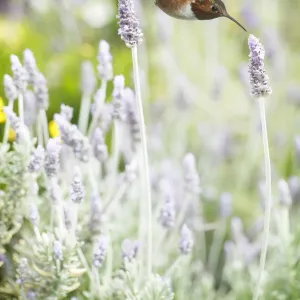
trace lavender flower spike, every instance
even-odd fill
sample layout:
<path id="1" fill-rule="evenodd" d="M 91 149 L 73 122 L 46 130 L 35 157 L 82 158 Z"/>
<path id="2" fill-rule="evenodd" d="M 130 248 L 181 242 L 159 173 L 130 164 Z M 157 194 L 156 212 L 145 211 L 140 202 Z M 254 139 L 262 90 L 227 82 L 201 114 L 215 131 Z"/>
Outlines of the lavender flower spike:
<path id="1" fill-rule="evenodd" d="M 292 204 L 292 199 L 290 191 L 288 184 L 284 179 L 280 179 L 278 183 L 278 189 L 279 195 L 278 199 L 280 204 L 284 206 L 290 207 Z"/>
<path id="2" fill-rule="evenodd" d="M 28 129 L 24 123 L 20 120 L 12 110 L 12 109 L 6 106 L 7 107 L 3 107 L 3 110 L 7 117 L 13 130 L 16 132 L 16 141 L 19 142 L 23 142 L 21 141 L 28 142 L 30 139 L 30 134 Z"/>
<path id="3" fill-rule="evenodd" d="M 80 171 L 77 167 L 75 170 L 75 175 L 74 173 L 72 184 L 71 182 L 70 195 L 70 199 L 75 203 L 81 203 L 83 200 L 85 196 L 85 189 L 83 183 L 82 185 L 82 180 Z"/>
<path id="4" fill-rule="evenodd" d="M 61 104 L 60 109 L 60 114 L 65 120 L 70 122 L 73 116 L 73 108 L 70 106 L 63 104 Z"/>
<path id="5" fill-rule="evenodd" d="M 100 237 L 97 244 L 95 245 L 93 253 L 93 264 L 96 268 L 100 268 L 102 265 L 105 259 L 107 254 L 108 244 L 108 237 L 104 236 L 100 236 Z"/>
<path id="6" fill-rule="evenodd" d="M 55 240 L 53 246 L 53 253 L 56 260 L 62 260 L 63 258 L 62 246 L 60 242 L 57 240 Z"/>
<path id="7" fill-rule="evenodd" d="M 93 151 L 94 155 L 100 163 L 104 162 L 108 157 L 108 151 L 107 146 L 104 139 L 103 132 L 100 128 L 97 127 L 94 132 L 92 142 Z"/>
<path id="8" fill-rule="evenodd" d="M 113 107 L 113 118 L 123 121 L 126 119 L 126 108 L 124 98 L 124 76 L 122 75 L 116 75 L 114 79 L 113 99 L 112 103 Z"/>
<path id="9" fill-rule="evenodd" d="M 58 139 L 49 139 L 46 149 L 45 168 L 46 173 L 48 177 L 53 177 L 57 176 L 59 169 L 60 164 L 59 163 L 59 156 L 61 148 L 61 147 L 60 143 Z"/>
<path id="10" fill-rule="evenodd" d="M 166 194 L 164 204 L 160 212 L 159 221 L 162 226 L 167 229 L 173 228 L 175 224 L 175 213 L 176 215 L 174 201 L 172 194 Z"/>
<path id="11" fill-rule="evenodd" d="M 27 71 L 24 69 L 19 59 L 16 55 L 12 55 L 10 56 L 11 64 L 11 68 L 13 73 L 13 77 L 15 85 L 20 93 L 23 93 L 27 87 L 28 75 Z"/>
<path id="12" fill-rule="evenodd" d="M 100 79 L 105 80 L 111 80 L 113 77 L 112 60 L 112 56 L 110 53 L 110 48 L 109 44 L 105 41 L 101 40 L 99 44 L 99 49 L 97 59 L 99 63 L 98 67 L 97 68 Z"/>
<path id="13" fill-rule="evenodd" d="M 29 49 L 25 49 L 23 53 L 24 67 L 28 74 L 28 80 L 29 84 L 33 85 L 35 80 L 35 77 L 38 71 L 35 58 L 33 52 Z"/>
<path id="14" fill-rule="evenodd" d="M 192 250 L 194 243 L 193 236 L 191 231 L 187 226 L 185 223 L 182 227 L 181 231 L 181 235 L 179 243 L 179 248 L 180 254 L 185 255 L 189 254 Z"/>
<path id="15" fill-rule="evenodd" d="M 248 40 L 248 44 L 250 52 L 249 57 L 250 57 L 249 64 L 249 69 L 251 89 L 251 93 L 254 98 L 258 98 L 267 96 L 271 94 L 272 90 L 269 84 L 269 78 L 265 70 L 264 64 L 265 50 L 263 46 L 255 36 L 250 35 Z"/>
<path id="16" fill-rule="evenodd" d="M 185 179 L 186 191 L 193 194 L 198 194 L 201 192 L 199 175 L 197 171 L 196 162 L 195 156 L 191 153 L 187 153 L 189 154 L 186 154 L 183 160 L 184 175 Z"/>
<path id="17" fill-rule="evenodd" d="M 31 90 L 26 90 L 24 94 L 24 111 L 26 112 L 24 116 L 24 122 L 26 125 L 27 126 L 32 126 L 35 124 L 37 117 L 37 108 L 36 97 L 33 91 Z"/>
<path id="18" fill-rule="evenodd" d="M 35 204 L 31 204 L 29 208 L 29 219 L 33 226 L 37 226 L 39 222 L 40 216 L 39 218 L 39 213 L 36 205 Z"/>
<path id="19" fill-rule="evenodd" d="M 143 39 L 143 34 L 139 26 L 139 22 L 136 16 L 134 8 L 133 0 L 118 0 L 118 14 L 117 18 L 119 19 L 119 28 L 118 33 L 123 41 L 125 41 L 126 46 L 130 48 L 137 47 L 142 43 Z"/>
<path id="20" fill-rule="evenodd" d="M 49 105 L 49 99 L 48 92 L 47 81 L 43 74 L 41 73 L 37 73 L 35 77 L 34 86 L 34 90 L 36 97 L 38 107 L 41 109 L 47 110 Z"/>
<path id="21" fill-rule="evenodd" d="M 66 121 L 64 117 L 58 114 L 55 114 L 54 117 L 55 122 L 58 124 L 61 136 L 61 138 L 66 145 L 70 146 L 73 150 L 75 157 L 79 159 L 80 161 L 84 162 L 88 162 L 89 158 L 90 150 L 90 146 L 88 140 L 78 129 L 76 125 L 73 125 Z"/>
<path id="22" fill-rule="evenodd" d="M 4 84 L 4 89 L 6 97 L 9 101 L 9 102 L 13 102 L 18 96 L 18 92 L 14 82 L 11 76 L 6 74 L 5 76 L 4 74 L 3 86 Z"/>
<path id="23" fill-rule="evenodd" d="M 138 117 L 136 107 L 136 101 L 134 92 L 129 88 L 125 88 L 124 91 L 124 99 L 126 104 L 127 122 L 129 126 L 134 149 L 135 149 L 137 142 L 138 144 L 141 140 L 140 133 L 140 127 L 138 121 Z"/>
<path id="24" fill-rule="evenodd" d="M 30 161 L 28 167 L 28 171 L 31 173 L 36 173 L 40 171 L 44 164 L 45 158 L 45 151 L 43 147 L 39 145 L 35 150 L 32 155 L 31 154 Z"/>
<path id="25" fill-rule="evenodd" d="M 125 239 L 122 244 L 122 258 L 123 260 L 128 259 L 126 260 L 131 261 L 136 258 L 139 248 L 139 242 L 137 241 L 132 241 L 128 239 Z"/>

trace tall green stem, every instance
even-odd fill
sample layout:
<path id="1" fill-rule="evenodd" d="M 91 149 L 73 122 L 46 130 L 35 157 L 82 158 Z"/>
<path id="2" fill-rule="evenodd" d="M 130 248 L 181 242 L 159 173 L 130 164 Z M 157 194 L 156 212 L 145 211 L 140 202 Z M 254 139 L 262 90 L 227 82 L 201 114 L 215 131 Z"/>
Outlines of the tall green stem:
<path id="1" fill-rule="evenodd" d="M 22 122 L 24 122 L 24 100 L 23 95 L 24 94 L 20 93 L 18 99 L 18 105 L 19 117 Z"/>
<path id="2" fill-rule="evenodd" d="M 138 58 L 137 47 L 132 47 L 132 57 L 133 65 L 134 81 L 136 97 L 137 111 L 139 122 L 141 134 L 141 147 L 142 153 L 143 175 L 142 173 L 145 189 L 145 194 L 147 209 L 147 232 L 148 230 L 147 239 L 147 275 L 150 276 L 152 272 L 152 209 L 151 192 L 149 170 L 149 166 L 147 149 L 147 145 L 146 132 L 142 101 L 141 96 L 140 81 L 139 77 Z"/>
<path id="3" fill-rule="evenodd" d="M 262 136 L 264 152 L 265 168 L 265 174 L 267 193 L 266 205 L 264 217 L 264 223 L 263 242 L 261 254 L 260 259 L 258 279 L 256 288 L 255 293 L 252 300 L 258 300 L 260 296 L 260 293 L 262 282 L 263 273 L 265 269 L 266 260 L 269 240 L 270 225 L 271 217 L 272 204 L 271 191 L 271 167 L 269 149 L 268 140 L 267 125 L 266 121 L 265 104 L 265 98 L 258 98 L 259 103 L 260 115 L 262 130 Z"/>
<path id="4" fill-rule="evenodd" d="M 107 81 L 106 80 L 102 80 L 100 90 L 100 98 L 98 102 L 96 104 L 96 110 L 93 115 L 92 118 L 92 120 L 88 130 L 88 133 L 89 139 L 93 133 L 93 132 L 96 127 L 98 118 L 102 108 L 105 101 L 107 85 Z"/>
<path id="5" fill-rule="evenodd" d="M 8 140 L 9 133 L 10 123 L 8 119 L 7 118 L 5 125 L 3 137 L 3 144 L 6 144 Z M 8 107 L 12 110 L 13 110 L 14 102 L 14 100 L 9 100 Z"/>
<path id="6" fill-rule="evenodd" d="M 90 103 L 91 99 L 89 95 L 87 95 L 83 94 L 81 101 L 80 113 L 78 125 L 80 131 L 85 135 L 87 130 L 89 117 L 90 107 Z"/>

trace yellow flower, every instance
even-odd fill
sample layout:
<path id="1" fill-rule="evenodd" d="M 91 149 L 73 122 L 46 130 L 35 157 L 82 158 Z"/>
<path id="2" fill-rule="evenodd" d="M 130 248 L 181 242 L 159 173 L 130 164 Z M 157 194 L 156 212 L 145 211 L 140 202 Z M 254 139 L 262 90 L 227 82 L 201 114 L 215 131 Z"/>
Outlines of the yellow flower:
<path id="1" fill-rule="evenodd" d="M 4 123 L 6 120 L 6 116 L 4 112 L 3 113 L 2 109 L 4 105 L 4 102 L 2 98 L 0 96 L 0 124 Z"/>
<path id="2" fill-rule="evenodd" d="M 16 135 L 15 131 L 11 128 L 9 129 L 8 140 L 11 142 L 15 141 L 16 137 Z"/>
<path id="3" fill-rule="evenodd" d="M 49 131 L 51 137 L 57 137 L 60 133 L 58 126 L 55 122 L 54 120 L 51 120 L 48 125 Z"/>
<path id="4" fill-rule="evenodd" d="M 1 109 L 0 112 L 0 124 L 5 123 L 6 119 L 6 115 L 5 114 Z"/>
<path id="5" fill-rule="evenodd" d="M 1 111 L 4 105 L 4 102 L 1 96 L 0 98 L 0 109 Z"/>

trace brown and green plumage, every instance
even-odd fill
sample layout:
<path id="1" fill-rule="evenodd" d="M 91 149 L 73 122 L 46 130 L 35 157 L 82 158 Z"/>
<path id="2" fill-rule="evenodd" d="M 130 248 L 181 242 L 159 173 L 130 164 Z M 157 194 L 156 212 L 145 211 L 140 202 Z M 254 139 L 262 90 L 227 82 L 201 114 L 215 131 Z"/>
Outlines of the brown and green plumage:
<path id="1" fill-rule="evenodd" d="M 230 19 L 246 31 L 244 27 L 233 18 L 229 15 L 224 4 L 221 0 L 156 0 L 156 5 L 167 14 L 175 18 L 181 19 L 192 20 L 209 20 L 221 17 L 225 17 Z"/>

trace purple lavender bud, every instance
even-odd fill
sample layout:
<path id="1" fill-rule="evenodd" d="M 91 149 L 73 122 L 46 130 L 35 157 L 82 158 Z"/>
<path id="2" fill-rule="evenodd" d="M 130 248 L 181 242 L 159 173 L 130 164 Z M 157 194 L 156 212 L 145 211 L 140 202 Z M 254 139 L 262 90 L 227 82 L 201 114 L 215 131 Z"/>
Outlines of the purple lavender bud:
<path id="1" fill-rule="evenodd" d="M 89 162 L 90 146 L 88 140 L 78 129 L 76 125 L 72 125 L 67 121 L 60 115 L 55 113 L 54 118 L 54 119 L 58 126 L 60 131 L 61 138 L 66 145 L 70 146 L 73 150 L 74 154 L 76 158 L 83 162 Z"/>
<path id="2" fill-rule="evenodd" d="M 139 46 L 143 40 L 143 34 L 139 26 L 139 22 L 136 16 L 134 8 L 133 0 L 118 0 L 118 14 L 117 18 L 119 19 L 119 28 L 118 33 L 121 37 L 121 38 L 125 43 L 127 47 L 131 48 Z"/>
<path id="3" fill-rule="evenodd" d="M 250 52 L 249 69 L 251 88 L 251 93 L 254 98 L 265 97 L 271 94 L 272 90 L 269 84 L 269 78 L 265 71 L 264 64 L 265 51 L 263 46 L 255 36 L 250 35 L 248 41 L 249 48 Z"/>
<path id="4" fill-rule="evenodd" d="M 39 218 L 39 213 L 36 205 L 35 204 L 31 204 L 29 208 L 29 219 L 32 225 L 34 226 L 38 226 L 39 220 L 40 216 Z"/>
<path id="5" fill-rule="evenodd" d="M 163 207 L 162 208 L 160 212 L 159 221 L 162 226 L 167 229 L 173 228 L 175 224 L 175 217 L 176 213 L 175 210 L 175 206 L 173 197 L 171 193 L 165 193 L 164 198 L 165 198 Z"/>
<path id="6" fill-rule="evenodd" d="M 97 84 L 94 72 L 93 64 L 89 61 L 86 61 L 82 63 L 81 68 L 81 90 L 83 95 L 90 96 L 93 94 Z"/>
<path id="7" fill-rule="evenodd" d="M 139 249 L 139 242 L 137 241 L 132 241 L 128 239 L 125 239 L 122 244 L 122 248 L 121 246 L 122 252 L 122 257 L 123 261 L 126 260 L 130 261 L 129 262 L 133 261 L 136 257 Z"/>
<path id="8" fill-rule="evenodd" d="M 108 237 L 104 236 L 100 236 L 97 243 L 94 248 L 93 255 L 93 264 L 96 268 L 100 268 L 102 266 L 107 254 L 108 244 Z"/>
<path id="9" fill-rule="evenodd" d="M 20 120 L 12 110 L 11 108 L 6 106 L 7 107 L 3 107 L 3 111 L 6 115 L 6 116 L 9 121 L 12 128 L 16 133 L 16 140 L 18 143 L 23 142 L 28 142 L 30 139 L 30 134 L 28 129 L 24 123 Z"/>
<path id="10" fill-rule="evenodd" d="M 35 81 L 35 77 L 38 72 L 38 68 L 37 67 L 35 58 L 33 52 L 29 49 L 25 49 L 24 53 L 23 51 L 24 67 L 28 74 L 28 82 L 33 86 Z"/>
<path id="11" fill-rule="evenodd" d="M 220 206 L 220 214 L 222 218 L 226 218 L 230 216 L 232 213 L 232 196 L 230 193 L 226 192 L 225 192 L 221 194 L 220 199 L 219 208 Z"/>
<path id="12" fill-rule="evenodd" d="M 140 135 L 140 130 L 137 112 L 136 109 L 136 101 L 134 92 L 129 88 L 125 88 L 124 91 L 124 99 L 126 106 L 127 118 L 126 118 L 129 125 L 132 140 L 133 144 L 133 148 L 135 149 L 135 144 L 140 143 L 141 138 Z"/>
<path id="13" fill-rule="evenodd" d="M 93 134 L 92 145 L 94 155 L 100 163 L 102 163 L 107 160 L 108 156 L 108 151 L 107 146 L 105 143 L 105 142 L 102 130 L 100 128 L 96 128 Z"/>
<path id="14" fill-rule="evenodd" d="M 53 177 L 57 176 L 59 169 L 60 164 L 59 161 L 59 157 L 61 149 L 61 145 L 60 144 L 59 139 L 55 138 L 56 139 L 49 139 L 46 149 L 45 166 L 45 170 L 48 177 Z"/>
<path id="15" fill-rule="evenodd" d="M 110 53 L 110 48 L 109 44 L 105 41 L 101 40 L 99 44 L 99 49 L 97 59 L 99 63 L 97 68 L 100 79 L 105 80 L 111 80 L 113 77 L 112 60 L 112 56 Z"/>
<path id="16" fill-rule="evenodd" d="M 183 162 L 184 176 L 186 188 L 187 192 L 198 194 L 201 192 L 200 183 L 200 179 L 197 170 L 196 165 L 196 161 L 194 155 L 191 153 L 189 153 L 184 157 Z"/>
<path id="17" fill-rule="evenodd" d="M 119 76 L 115 76 L 114 81 L 113 98 L 112 102 L 113 108 L 113 118 L 123 121 L 126 119 L 126 108 L 124 99 L 123 94 L 124 96 L 124 76 L 122 75 L 117 75 Z"/>
<path id="18" fill-rule="evenodd" d="M 4 74 L 3 86 L 4 84 L 4 89 L 6 97 L 9 101 L 9 102 L 13 102 L 18 96 L 18 92 L 13 79 L 11 76 L 6 74 L 5 76 Z"/>
<path id="19" fill-rule="evenodd" d="M 18 91 L 18 92 L 22 93 L 26 90 L 28 79 L 28 74 L 26 70 L 23 67 L 19 59 L 16 55 L 11 55 L 10 57 L 11 63 L 11 67 L 13 74 L 14 83 Z"/>
<path id="20" fill-rule="evenodd" d="M 60 114 L 66 121 L 70 122 L 73 116 L 73 108 L 70 106 L 63 104 L 61 104 L 60 109 Z"/>
<path id="21" fill-rule="evenodd" d="M 25 113 L 24 118 L 24 122 L 27 126 L 31 126 L 35 124 L 37 117 L 37 106 L 35 94 L 30 90 L 26 90 L 24 94 L 24 109 Z"/>
<path id="22" fill-rule="evenodd" d="M 192 250 L 194 243 L 193 236 L 191 231 L 187 226 L 185 223 L 183 226 L 182 226 L 180 239 L 179 244 L 179 250 L 181 255 L 185 255 L 189 254 Z"/>
<path id="23" fill-rule="evenodd" d="M 83 200 L 85 196 L 85 189 L 82 183 L 81 173 L 80 172 L 79 168 L 76 168 L 75 171 L 71 185 L 70 192 L 70 199 L 75 203 L 81 203 Z"/>
<path id="24" fill-rule="evenodd" d="M 38 108 L 40 109 L 47 110 L 49 105 L 49 99 L 47 83 L 46 79 L 42 73 L 37 73 L 35 77 L 34 86 L 34 90 L 36 98 Z"/>
<path id="25" fill-rule="evenodd" d="M 54 242 L 53 246 L 53 250 L 54 258 L 57 260 L 62 260 L 63 258 L 63 254 L 62 247 L 61 243 L 57 240 L 55 241 Z"/>
<path id="26" fill-rule="evenodd" d="M 34 151 L 31 156 L 30 159 L 30 161 L 28 167 L 28 171 L 31 173 L 35 173 L 39 172 L 42 168 L 44 164 L 45 158 L 45 151 L 44 149 L 40 144 Z"/>
<path id="27" fill-rule="evenodd" d="M 292 205 L 292 200 L 288 184 L 285 180 L 281 179 L 278 183 L 278 191 L 279 193 L 278 200 L 281 205 L 289 207 Z"/>

